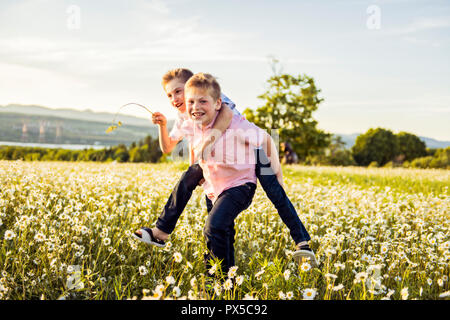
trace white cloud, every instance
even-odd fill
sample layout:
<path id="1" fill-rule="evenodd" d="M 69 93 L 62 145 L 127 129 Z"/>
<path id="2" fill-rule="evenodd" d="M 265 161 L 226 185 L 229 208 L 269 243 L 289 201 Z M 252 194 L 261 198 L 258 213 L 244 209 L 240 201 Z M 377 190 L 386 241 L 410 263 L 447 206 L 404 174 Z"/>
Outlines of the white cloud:
<path id="1" fill-rule="evenodd" d="M 414 20 L 413 22 L 409 24 L 404 26 L 387 29 L 385 33 L 393 35 L 405 35 L 417 33 L 423 31 L 435 29 L 447 28 L 450 27 L 450 17 L 443 17 L 441 18 L 422 18 Z"/>

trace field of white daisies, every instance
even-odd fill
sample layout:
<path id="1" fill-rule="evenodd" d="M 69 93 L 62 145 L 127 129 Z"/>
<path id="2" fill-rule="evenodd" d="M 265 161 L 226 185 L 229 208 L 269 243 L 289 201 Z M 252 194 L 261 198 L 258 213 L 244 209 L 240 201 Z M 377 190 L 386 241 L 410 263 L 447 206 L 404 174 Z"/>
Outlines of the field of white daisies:
<path id="1" fill-rule="evenodd" d="M 287 166 L 283 168 L 287 193 L 311 236 L 311 246 L 315 251 L 321 268 L 312 268 L 307 262 L 297 265 L 291 257 L 295 247 L 288 230 L 259 185 L 251 206 L 236 218 L 235 266 L 219 281 L 208 283 L 209 274 L 217 275 L 219 268 L 205 269 L 203 257 L 206 247 L 202 232 L 207 213 L 202 188 L 197 188 L 164 249 L 146 245 L 132 238 L 132 232 L 143 226 L 153 227 L 172 189 L 187 166 L 183 164 L 130 164 L 0 161 L 0 299 L 292 299 L 449 299 L 450 171 L 371 168 L 346 168 Z"/>

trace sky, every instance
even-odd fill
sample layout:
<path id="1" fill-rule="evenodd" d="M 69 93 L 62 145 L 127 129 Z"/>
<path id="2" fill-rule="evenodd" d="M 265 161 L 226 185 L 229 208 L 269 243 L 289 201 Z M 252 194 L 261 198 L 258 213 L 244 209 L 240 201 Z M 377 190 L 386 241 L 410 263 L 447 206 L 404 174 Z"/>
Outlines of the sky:
<path id="1" fill-rule="evenodd" d="M 366 1 L 348 0 L 312 1 L 220 0 L 89 0 L 0 0 L 0 104 L 33 104 L 56 108 L 116 112 L 121 105 L 131 102 L 140 103 L 173 119 L 177 113 L 169 104 L 161 85 L 161 76 L 171 68 L 186 67 L 195 72 L 207 72 L 217 77 L 224 93 L 234 101 L 240 110 L 262 106 L 265 102 L 257 98 L 267 88 L 266 81 L 272 74 L 270 56 L 280 60 L 282 72 L 295 75 L 304 74 L 313 77 L 324 101 L 313 115 L 318 122 L 318 127 L 328 132 L 345 134 L 364 132 L 373 127 L 383 127 L 395 132 L 404 131 L 441 140 L 450 140 L 450 0 L 376 0 Z M 131 107 L 121 112 L 147 118 L 145 111 L 137 107 Z"/>

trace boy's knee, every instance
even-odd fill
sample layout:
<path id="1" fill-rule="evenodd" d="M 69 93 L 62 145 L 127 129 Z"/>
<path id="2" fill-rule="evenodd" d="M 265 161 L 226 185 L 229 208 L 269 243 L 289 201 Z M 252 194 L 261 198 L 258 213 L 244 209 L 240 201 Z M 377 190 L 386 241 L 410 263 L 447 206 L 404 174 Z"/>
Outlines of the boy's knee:
<path id="1" fill-rule="evenodd" d="M 201 168 L 198 164 L 189 167 L 187 171 L 185 171 L 181 179 L 188 189 L 195 189 L 198 184 L 203 177 L 203 172 Z"/>
<path id="2" fill-rule="evenodd" d="M 227 231 L 227 230 L 223 225 L 217 224 L 212 221 L 207 221 L 203 230 L 204 236 L 210 239 L 222 238 L 226 235 Z"/>

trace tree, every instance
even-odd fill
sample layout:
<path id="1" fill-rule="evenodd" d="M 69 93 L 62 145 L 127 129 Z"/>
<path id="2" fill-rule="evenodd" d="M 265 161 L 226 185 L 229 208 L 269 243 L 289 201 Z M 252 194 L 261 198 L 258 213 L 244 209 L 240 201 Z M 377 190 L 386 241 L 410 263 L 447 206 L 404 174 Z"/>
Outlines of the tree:
<path id="1" fill-rule="evenodd" d="M 355 163 L 350 150 L 345 147 L 345 142 L 343 141 L 341 136 L 337 135 L 332 135 L 332 141 L 329 147 L 329 155 L 327 156 L 327 160 L 328 164 L 335 166 L 347 166 L 354 165 Z"/>
<path id="2" fill-rule="evenodd" d="M 352 149 L 352 154 L 354 159 L 358 165 L 366 166 L 373 162 L 377 162 L 378 166 L 382 166 L 388 162 L 394 160 L 395 156 L 397 156 L 399 151 L 398 140 L 397 136 L 389 130 L 381 128 L 371 128 L 365 133 L 358 136 Z"/>
<path id="3" fill-rule="evenodd" d="M 397 134 L 399 146 L 399 153 L 404 156 L 404 161 L 410 161 L 416 158 L 427 156 L 426 145 L 420 138 L 413 134 L 405 132 L 401 132 Z"/>
<path id="4" fill-rule="evenodd" d="M 119 144 L 118 146 L 113 149 L 115 149 L 114 154 L 114 159 L 119 162 L 127 162 L 129 158 L 129 156 L 127 148 L 124 144 Z"/>
<path id="5" fill-rule="evenodd" d="M 288 142 L 297 154 L 300 160 L 305 160 L 307 156 L 316 154 L 321 150 L 329 145 L 331 135 L 317 128 L 317 121 L 312 118 L 312 113 L 317 110 L 319 105 L 324 100 L 318 96 L 320 91 L 316 86 L 313 78 L 306 75 L 293 76 L 288 74 L 281 74 L 276 71 L 277 60 L 272 60 L 272 67 L 274 74 L 271 78 L 267 80 L 268 90 L 257 98 L 265 101 L 264 105 L 254 110 L 247 108 L 244 112 L 245 118 L 260 127 L 267 130 L 278 129 L 280 142 Z"/>

